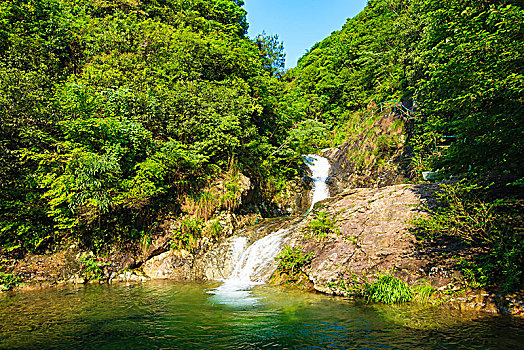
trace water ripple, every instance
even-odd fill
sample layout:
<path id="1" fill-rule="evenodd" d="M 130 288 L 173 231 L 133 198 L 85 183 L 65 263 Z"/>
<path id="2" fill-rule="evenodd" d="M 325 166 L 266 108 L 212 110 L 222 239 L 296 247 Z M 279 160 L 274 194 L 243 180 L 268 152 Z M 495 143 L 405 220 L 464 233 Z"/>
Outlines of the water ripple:
<path id="1" fill-rule="evenodd" d="M 282 287 L 256 286 L 245 295 L 247 306 L 234 306 L 211 302 L 209 291 L 216 287 L 217 283 L 180 283 L 159 281 L 133 285 L 97 285 L 74 288 L 54 289 L 22 293 L 9 293 L 0 295 L 0 349 L 252 349 L 476 349 L 520 349 L 524 343 L 523 321 L 502 317 L 480 317 L 473 313 L 463 313 L 440 309 L 423 309 L 411 306 L 390 306 L 368 305 Z"/>

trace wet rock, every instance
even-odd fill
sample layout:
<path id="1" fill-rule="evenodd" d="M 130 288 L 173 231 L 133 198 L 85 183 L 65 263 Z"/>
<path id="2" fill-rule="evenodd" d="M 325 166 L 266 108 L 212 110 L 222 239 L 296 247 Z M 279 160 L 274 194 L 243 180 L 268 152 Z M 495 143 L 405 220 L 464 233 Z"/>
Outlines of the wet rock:
<path id="1" fill-rule="evenodd" d="M 212 248 L 196 263 L 196 275 L 201 277 L 202 279 L 213 280 L 221 280 L 226 279 L 230 275 L 234 268 L 234 262 L 236 250 L 234 242 L 235 238 L 233 237 L 219 243 Z M 247 239 L 243 242 L 247 243 Z"/>
<path id="2" fill-rule="evenodd" d="M 288 182 L 284 190 L 276 196 L 275 201 L 279 209 L 281 214 L 292 215 L 303 213 L 309 208 L 310 203 L 310 196 L 309 191 L 311 188 L 310 178 L 303 178 L 301 179 L 296 179 Z"/>
<path id="3" fill-rule="evenodd" d="M 448 305 L 452 308 L 460 310 L 472 310 L 495 314 L 502 313 L 518 315 L 522 313 L 523 309 L 521 304 L 519 308 L 518 301 L 515 309 L 511 309 L 515 307 L 514 303 L 510 303 L 510 298 L 480 290 L 481 291 L 467 291 L 464 295 L 456 297 L 451 297 L 448 301 Z"/>
<path id="4" fill-rule="evenodd" d="M 429 282 L 442 296 L 444 300 L 449 300 L 449 307 L 465 310 L 474 310 L 492 313 L 510 313 L 514 315 L 524 315 L 524 298 L 522 293 L 509 296 L 491 294 L 485 291 L 473 291 L 450 299 L 448 295 L 463 289 L 463 279 L 457 259 L 469 257 L 482 253 L 482 248 L 469 247 L 460 242 L 440 239 L 421 246 L 411 228 L 410 221 L 419 215 L 425 215 L 420 210 L 420 204 L 434 205 L 435 184 L 410 185 L 405 184 L 376 188 L 349 189 L 316 205 L 316 211 L 325 211 L 335 222 L 335 226 L 340 230 L 340 234 L 333 233 L 324 238 L 306 238 L 304 234 L 310 222 L 315 219 L 315 211 L 293 229 L 290 245 L 302 247 L 305 252 L 314 254 L 311 263 L 305 270 L 316 291 L 328 294 L 346 295 L 345 286 L 360 278 L 359 284 L 365 279 L 372 281 L 377 274 L 386 272 L 392 274 L 411 285 L 419 283 L 423 280 Z"/>
<path id="5" fill-rule="evenodd" d="M 330 294 L 337 293 L 331 286 L 338 281 L 349 281 L 354 275 L 369 276 L 386 271 L 394 271 L 397 276 L 410 284 L 424 277 L 436 285 L 444 285 L 449 283 L 450 273 L 437 268 L 430 271 L 431 275 L 425 273 L 428 262 L 412 254 L 417 248 L 415 235 L 411 232 L 409 222 L 419 214 L 418 205 L 428 200 L 422 193 L 431 192 L 429 188 L 421 190 L 420 186 L 403 184 L 378 188 L 369 188 L 349 189 L 338 195 L 320 203 L 318 206 L 334 219 L 340 231 L 339 235 L 332 235 L 323 239 L 310 238 L 305 240 L 303 231 L 314 218 L 313 213 L 294 230 L 292 244 L 302 246 L 306 252 L 315 254 L 307 272 L 316 290 Z"/>
<path id="6" fill-rule="evenodd" d="M 142 253 L 140 259 L 142 261 L 146 261 L 169 250 L 170 248 L 170 242 L 172 235 L 170 234 L 165 234 L 158 237 L 154 237 L 148 246 L 142 249 Z M 134 260 L 133 262 L 131 257 L 128 262 L 124 268 L 126 268 L 134 265 Z M 169 231 L 171 232 L 173 231 L 173 227 L 170 227 Z"/>
<path id="7" fill-rule="evenodd" d="M 233 270 L 236 262 L 245 247 L 250 245 L 257 240 L 281 228 L 289 227 L 293 222 L 295 218 L 275 218 L 262 220 L 256 225 L 247 227 L 231 237 L 219 242 L 214 245 L 202 256 L 196 259 L 193 269 L 194 277 L 198 279 L 211 280 L 222 280 L 228 278 Z"/>
<path id="8" fill-rule="evenodd" d="M 82 284 L 86 283 L 86 282 L 85 278 L 81 277 L 75 277 L 70 279 L 69 278 L 68 282 L 74 284 Z"/>
<path id="9" fill-rule="evenodd" d="M 109 281 L 110 283 L 117 282 L 144 282 L 150 279 L 148 276 L 144 276 L 143 274 L 138 271 L 126 271 L 119 274 L 114 275 Z"/>

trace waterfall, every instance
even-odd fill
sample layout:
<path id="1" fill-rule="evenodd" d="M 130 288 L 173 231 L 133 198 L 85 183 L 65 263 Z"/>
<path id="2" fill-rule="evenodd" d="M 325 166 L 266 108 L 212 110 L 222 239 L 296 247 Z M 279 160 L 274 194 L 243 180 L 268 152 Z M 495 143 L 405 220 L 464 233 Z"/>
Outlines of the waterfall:
<path id="1" fill-rule="evenodd" d="M 229 278 L 229 280 L 234 280 L 246 283 L 263 283 L 265 269 L 272 261 L 275 256 L 280 252 L 280 248 L 287 235 L 288 229 L 281 229 L 256 241 L 245 250 L 236 264 L 234 269 Z"/>
<path id="2" fill-rule="evenodd" d="M 328 186 L 326 182 L 329 174 L 330 166 L 329 162 L 326 158 L 315 155 L 309 155 L 305 156 L 306 163 L 308 166 L 312 173 L 313 184 L 312 193 L 311 206 L 309 210 L 313 209 L 314 204 L 325 199 L 329 197 L 329 190 Z"/>
<path id="3" fill-rule="evenodd" d="M 252 297 L 250 289 L 255 285 L 264 283 L 268 277 L 272 275 L 276 267 L 274 263 L 274 258 L 278 255 L 282 248 L 289 238 L 288 235 L 290 228 L 280 229 L 264 237 L 257 240 L 246 248 L 247 242 L 246 237 L 236 237 L 232 242 L 230 246 L 231 256 L 238 257 L 233 270 L 228 279 L 220 286 L 208 292 L 215 295 L 211 298 L 211 302 L 235 306 L 252 306 L 257 304 L 257 298 Z M 311 206 L 308 212 L 312 209 L 315 203 L 329 197 L 329 190 L 326 182 L 330 168 L 329 162 L 326 158 L 315 155 L 304 155 L 307 165 L 312 173 L 313 185 L 311 199 Z"/>

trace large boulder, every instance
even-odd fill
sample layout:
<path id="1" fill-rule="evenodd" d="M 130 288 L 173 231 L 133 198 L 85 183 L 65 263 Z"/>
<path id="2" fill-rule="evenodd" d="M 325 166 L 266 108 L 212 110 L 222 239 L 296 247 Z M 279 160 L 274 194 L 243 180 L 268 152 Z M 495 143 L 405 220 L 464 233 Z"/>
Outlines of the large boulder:
<path id="1" fill-rule="evenodd" d="M 340 231 L 323 238 L 309 237 L 305 234 L 311 221 L 315 220 L 315 211 L 294 230 L 292 244 L 303 247 L 306 252 L 313 252 L 314 257 L 306 273 L 318 291 L 329 293 L 337 293 L 335 285 L 341 281 L 349 281 L 355 276 L 367 276 L 386 271 L 393 271 L 410 284 L 420 278 L 427 278 L 425 267 L 429 263 L 415 254 L 418 248 L 415 235 L 410 228 L 410 221 L 420 213 L 419 205 L 431 198 L 435 185 L 412 185 L 404 184 L 378 188 L 369 188 L 351 189 L 317 204 L 316 212 L 323 211 L 335 221 L 335 225 Z M 444 278 L 433 278 L 433 284 L 440 285 L 447 283 Z"/>

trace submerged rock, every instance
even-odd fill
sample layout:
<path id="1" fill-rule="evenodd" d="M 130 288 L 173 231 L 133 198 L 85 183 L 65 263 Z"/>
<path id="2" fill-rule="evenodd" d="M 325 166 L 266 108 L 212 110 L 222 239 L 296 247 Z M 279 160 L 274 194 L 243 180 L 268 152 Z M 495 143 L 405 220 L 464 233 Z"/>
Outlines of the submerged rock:
<path id="1" fill-rule="evenodd" d="M 150 279 L 148 276 L 144 276 L 143 274 L 137 273 L 137 271 L 128 271 L 118 274 L 109 280 L 110 283 L 117 282 L 144 282 Z"/>

